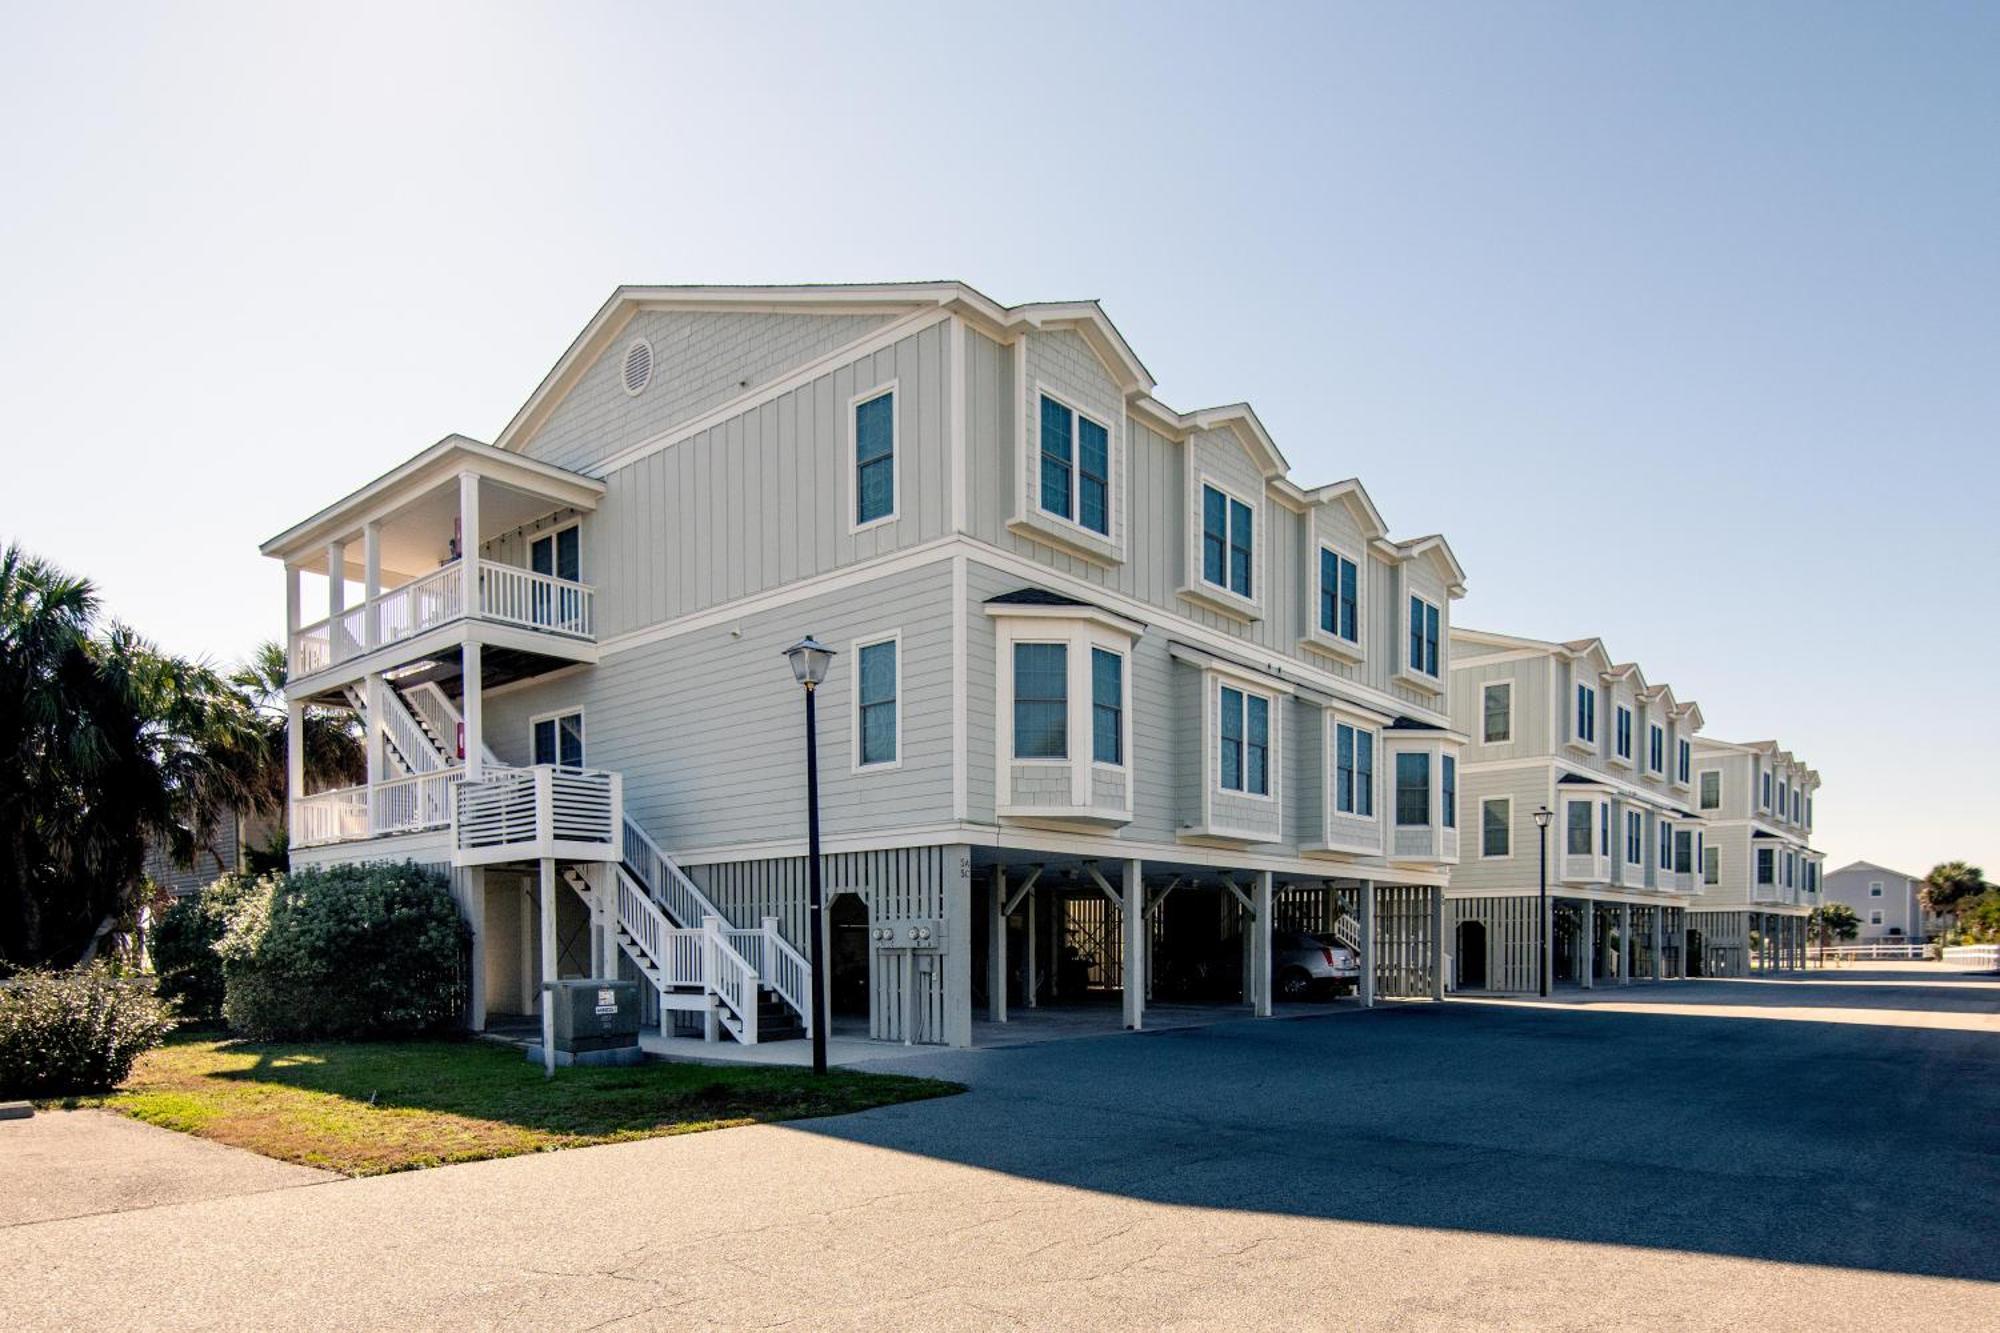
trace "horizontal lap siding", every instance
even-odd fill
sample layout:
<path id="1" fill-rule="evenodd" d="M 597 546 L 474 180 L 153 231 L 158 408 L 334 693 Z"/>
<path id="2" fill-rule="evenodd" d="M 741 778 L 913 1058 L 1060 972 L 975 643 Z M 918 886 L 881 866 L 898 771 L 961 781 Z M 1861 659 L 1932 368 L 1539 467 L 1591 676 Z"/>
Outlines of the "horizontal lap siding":
<path id="1" fill-rule="evenodd" d="M 612 575 L 602 580 L 599 620 L 606 639 L 942 537 L 950 526 L 949 461 L 945 443 L 949 341 L 943 326 L 933 326 L 607 475 L 607 492 L 594 522 L 586 525 L 587 563 Z M 852 398 L 896 383 L 896 520 L 853 533 L 854 481 L 851 472 Z"/>
<path id="2" fill-rule="evenodd" d="M 637 315 L 575 383 L 521 450 L 526 456 L 587 473 L 612 456 L 697 417 L 867 335 L 888 322 L 891 316 L 711 312 L 643 312 Z M 626 348 L 639 336 L 651 342 L 654 364 L 651 381 L 639 396 L 625 394 L 622 379 Z"/>
<path id="3" fill-rule="evenodd" d="M 596 668 L 496 696 L 486 706 L 488 742 L 504 762 L 526 762 L 529 716 L 558 709 L 585 708 L 586 764 L 623 773 L 626 811 L 667 851 L 803 836 L 805 825 L 802 698 L 780 651 L 808 630 L 839 651 L 818 700 L 823 830 L 829 837 L 949 820 L 952 787 L 950 567 L 940 562 L 613 655 Z M 902 707 L 899 768 L 852 772 L 853 640 L 871 637 L 901 629 Z"/>

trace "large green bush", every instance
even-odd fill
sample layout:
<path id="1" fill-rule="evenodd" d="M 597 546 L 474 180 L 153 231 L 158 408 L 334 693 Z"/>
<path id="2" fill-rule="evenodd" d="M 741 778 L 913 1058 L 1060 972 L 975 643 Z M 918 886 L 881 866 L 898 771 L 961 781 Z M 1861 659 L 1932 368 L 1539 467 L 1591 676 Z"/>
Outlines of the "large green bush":
<path id="1" fill-rule="evenodd" d="M 232 912 L 252 892 L 269 892 L 268 885 L 260 887 L 254 878 L 227 874 L 196 894 L 176 899 L 153 926 L 151 955 L 161 997 L 177 1005 L 181 1018 L 193 1022 L 213 1023 L 221 1020 L 224 995 L 223 963 L 216 949 L 227 932 Z"/>
<path id="2" fill-rule="evenodd" d="M 172 1011 L 145 979 L 119 976 L 102 963 L 65 972 L 27 971 L 0 983 L 0 1097 L 53 1097 L 108 1090 L 124 1080 L 139 1055 L 159 1044 L 175 1025 Z"/>
<path id="3" fill-rule="evenodd" d="M 407 863 L 313 869 L 261 880 L 236 904 L 218 950 L 224 964 L 224 1016 L 230 1027 L 250 1037 L 271 1039 L 385 1037 L 429 1034 L 453 1029 L 463 1021 L 471 938 L 442 875 Z"/>

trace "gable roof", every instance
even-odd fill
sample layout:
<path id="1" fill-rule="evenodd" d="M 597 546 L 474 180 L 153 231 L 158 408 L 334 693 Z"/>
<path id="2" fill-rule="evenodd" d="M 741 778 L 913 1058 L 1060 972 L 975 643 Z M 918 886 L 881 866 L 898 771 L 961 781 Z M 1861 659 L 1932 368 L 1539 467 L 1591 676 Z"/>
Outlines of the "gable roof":
<path id="1" fill-rule="evenodd" d="M 1856 860 L 1835 870 L 1823 872 L 1829 876 L 1860 870 L 1880 872 L 1884 875 L 1905 880 L 1915 884 L 1924 884 L 1924 877 L 1911 875 L 1901 871 L 1875 863 L 1862 860 Z"/>

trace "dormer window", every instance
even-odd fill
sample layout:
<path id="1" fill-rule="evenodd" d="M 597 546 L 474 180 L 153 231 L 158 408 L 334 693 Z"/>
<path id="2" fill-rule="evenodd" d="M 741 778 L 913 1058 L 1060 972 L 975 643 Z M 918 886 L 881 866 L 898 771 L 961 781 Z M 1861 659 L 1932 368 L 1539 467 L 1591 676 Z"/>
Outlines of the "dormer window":
<path id="1" fill-rule="evenodd" d="M 1576 693 L 1573 723 L 1573 742 L 1587 749 L 1595 749 L 1595 720 L 1597 696 L 1594 686 L 1579 683 L 1576 687 Z"/>
<path id="2" fill-rule="evenodd" d="M 1648 770 L 1655 774 L 1665 774 L 1665 731 L 1660 725 L 1649 725 Z"/>
<path id="3" fill-rule="evenodd" d="M 1631 709 L 1620 704 L 1615 706 L 1614 745 L 1614 757 L 1628 764 L 1631 762 L 1633 754 L 1633 715 Z"/>
<path id="4" fill-rule="evenodd" d="M 1679 785 L 1686 786 L 1691 782 L 1691 744 L 1686 738 L 1678 741 L 1676 779 Z"/>
<path id="5" fill-rule="evenodd" d="M 1408 600 L 1408 632 L 1407 667 L 1412 672 L 1435 679 L 1439 676 L 1441 615 L 1439 607 L 1425 598 L 1412 593 Z"/>
<path id="6" fill-rule="evenodd" d="M 1110 457 L 1108 428 L 1045 393 L 1041 398 L 1040 463 L 1040 505 L 1044 511 L 1108 538 L 1110 530 Z"/>
<path id="7" fill-rule="evenodd" d="M 1253 513 L 1249 505 L 1212 484 L 1204 484 L 1202 511 L 1203 536 L 1202 575 L 1204 581 L 1246 600 L 1253 598 L 1252 577 L 1254 544 Z"/>
<path id="8" fill-rule="evenodd" d="M 1355 644 L 1360 642 L 1359 571 L 1356 562 L 1329 547 L 1322 547 L 1320 553 L 1320 582 L 1319 625 L 1324 634 Z"/>
<path id="9" fill-rule="evenodd" d="M 1768 770 L 1760 770 L 1761 778 L 1761 808 L 1768 811 L 1772 808 L 1773 774 Z"/>

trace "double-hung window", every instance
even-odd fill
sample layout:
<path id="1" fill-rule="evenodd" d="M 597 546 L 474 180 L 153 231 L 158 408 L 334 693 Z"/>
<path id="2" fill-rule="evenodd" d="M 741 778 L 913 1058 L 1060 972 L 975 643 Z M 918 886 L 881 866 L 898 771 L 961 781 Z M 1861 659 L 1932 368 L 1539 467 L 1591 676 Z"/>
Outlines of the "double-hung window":
<path id="1" fill-rule="evenodd" d="M 1511 682 L 1488 683 L 1482 689 L 1482 739 L 1485 744 L 1502 743 L 1511 740 Z"/>
<path id="2" fill-rule="evenodd" d="M 1756 854 L 1756 884 L 1761 885 L 1773 885 L 1775 881 L 1775 851 L 1770 848 L 1758 848 Z"/>
<path id="3" fill-rule="evenodd" d="M 1440 630 L 1440 611 L 1436 605 L 1419 596 L 1411 595 L 1409 599 L 1409 637 L 1407 666 L 1413 672 L 1433 677 L 1439 676 Z"/>
<path id="4" fill-rule="evenodd" d="M 1252 568 L 1254 544 L 1253 513 L 1248 505 L 1214 486 L 1204 484 L 1203 489 L 1203 580 L 1246 599 L 1253 598 Z"/>
<path id="5" fill-rule="evenodd" d="M 1585 744 L 1595 746 L 1595 714 L 1596 690 L 1588 684 L 1577 684 L 1576 689 L 1576 704 L 1574 726 L 1575 740 Z"/>
<path id="6" fill-rule="evenodd" d="M 898 718 L 899 673 L 897 640 L 892 639 L 862 646 L 857 650 L 858 730 L 857 766 L 892 764 L 898 760 L 899 733 Z"/>
<path id="7" fill-rule="evenodd" d="M 1110 459 L 1108 427 L 1045 395 L 1041 397 L 1040 422 L 1041 509 L 1101 535 L 1110 535 Z"/>
<path id="8" fill-rule="evenodd" d="M 1691 770 L 1691 744 L 1686 738 L 1678 741 L 1678 756 L 1677 779 L 1680 784 L 1685 785 L 1690 782 Z"/>
<path id="9" fill-rule="evenodd" d="M 1093 762 L 1118 766 L 1123 763 L 1123 719 L 1124 705 L 1123 678 L 1124 656 L 1106 649 L 1093 647 L 1091 651 L 1093 720 Z"/>
<path id="10" fill-rule="evenodd" d="M 1615 706 L 1614 751 L 1616 756 L 1628 761 L 1632 758 L 1633 750 L 1632 723 L 1633 717 L 1630 709 L 1621 704 Z"/>
<path id="11" fill-rule="evenodd" d="M 1566 807 L 1566 853 L 1576 856 L 1590 856 L 1593 852 L 1592 806 L 1588 801 L 1570 801 Z"/>
<path id="12" fill-rule="evenodd" d="M 1320 626 L 1324 633 L 1354 643 L 1359 643 L 1359 572 L 1356 563 L 1335 551 L 1322 547 L 1321 554 Z"/>
<path id="13" fill-rule="evenodd" d="M 1440 798 L 1442 827 L 1456 828 L 1456 757 L 1447 754 L 1440 757 Z"/>
<path id="14" fill-rule="evenodd" d="M 1599 803 L 1599 853 L 1608 858 L 1611 853 L 1611 808 L 1608 802 Z"/>
<path id="15" fill-rule="evenodd" d="M 1017 759 L 1060 759 L 1068 756 L 1068 647 L 1059 643 L 1015 643 L 1014 648 L 1014 754 Z"/>
<path id="16" fill-rule="evenodd" d="M 1761 808 L 1768 810 L 1772 808 L 1773 775 L 1769 770 L 1761 770 Z"/>
<path id="17" fill-rule="evenodd" d="M 1320 592 L 1319 623 L 1323 633 L 1355 644 L 1359 643 L 1359 572 L 1356 563 L 1330 548 L 1322 547 L 1320 554 Z"/>
<path id="18" fill-rule="evenodd" d="M 1373 819 L 1374 772 L 1373 767 L 1375 733 L 1340 722 L 1336 727 L 1335 809 L 1337 813 Z"/>
<path id="19" fill-rule="evenodd" d="M 892 389 L 867 399 L 855 405 L 853 426 L 855 459 L 855 525 L 862 526 L 893 517 L 896 511 L 894 393 Z"/>
<path id="20" fill-rule="evenodd" d="M 584 762 L 584 723 L 582 711 L 539 717 L 531 721 L 532 757 L 535 765 L 554 765 L 567 768 L 581 768 Z"/>
<path id="21" fill-rule="evenodd" d="M 1665 733 L 1663 728 L 1657 725 L 1649 725 L 1649 736 L 1648 768 L 1650 772 L 1664 774 L 1665 770 Z"/>
<path id="22" fill-rule="evenodd" d="M 1694 833 L 1690 830 L 1679 830 L 1674 833 L 1673 844 L 1673 871 L 1678 875 L 1692 875 L 1694 861 Z"/>
<path id="23" fill-rule="evenodd" d="M 1673 833 L 1667 820 L 1660 820 L 1657 827 L 1658 865 L 1660 870 L 1672 872 L 1674 865 Z"/>
<path id="24" fill-rule="evenodd" d="M 1699 806 L 1704 810 L 1720 809 L 1721 783 L 1721 771 L 1712 769 L 1703 771 L 1700 777 Z"/>
<path id="25" fill-rule="evenodd" d="M 1404 752 L 1396 755 L 1396 821 L 1399 826 L 1426 826 L 1430 824 L 1430 754 L 1423 752 Z"/>
<path id="26" fill-rule="evenodd" d="M 1487 798 L 1481 802 L 1481 854 L 1486 858 L 1511 856 L 1511 800 L 1504 798 Z"/>
<path id="27" fill-rule="evenodd" d="M 1720 847 L 1703 847 L 1702 852 L 1703 880 L 1705 885 L 1719 885 Z"/>
<path id="28" fill-rule="evenodd" d="M 1625 858 L 1627 863 L 1635 865 L 1643 864 L 1643 817 L 1639 811 L 1626 811 L 1626 835 Z"/>
<path id="29" fill-rule="evenodd" d="M 1222 789 L 1254 795 L 1269 795 L 1269 720 L 1270 702 L 1267 697 L 1224 686 L 1219 690 L 1220 732 L 1219 778 Z"/>

